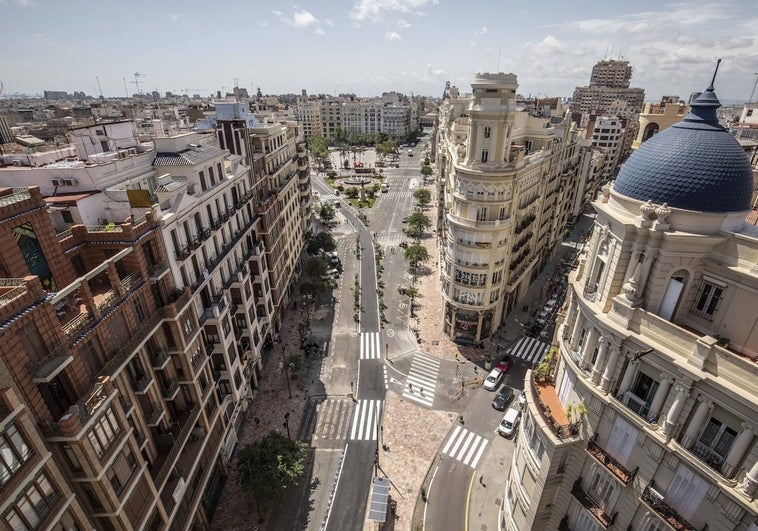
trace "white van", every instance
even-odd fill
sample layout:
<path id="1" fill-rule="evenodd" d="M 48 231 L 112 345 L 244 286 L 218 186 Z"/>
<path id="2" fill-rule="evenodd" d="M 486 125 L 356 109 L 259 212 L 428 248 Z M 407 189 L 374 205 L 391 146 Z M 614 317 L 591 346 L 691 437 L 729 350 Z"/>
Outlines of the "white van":
<path id="1" fill-rule="evenodd" d="M 409 157 L 413 157 L 413 150 L 411 149 L 409 149 L 408 152 L 407 151 Z"/>
<path id="2" fill-rule="evenodd" d="M 484 388 L 489 391 L 494 391 L 497 387 L 501 380 L 504 374 L 502 370 L 496 367 L 492 369 L 488 376 L 486 378 L 484 382 Z"/>
<path id="3" fill-rule="evenodd" d="M 505 414 L 498 427 L 498 433 L 503 436 L 509 438 L 515 433 L 519 423 L 521 414 L 520 410 L 513 408 L 509 408 Z"/>

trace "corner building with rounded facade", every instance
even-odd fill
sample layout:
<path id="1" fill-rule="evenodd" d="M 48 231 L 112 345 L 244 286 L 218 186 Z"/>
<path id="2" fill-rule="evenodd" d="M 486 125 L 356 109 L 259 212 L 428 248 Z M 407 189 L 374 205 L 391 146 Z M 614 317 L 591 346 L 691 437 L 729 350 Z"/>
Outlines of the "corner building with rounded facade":
<path id="1" fill-rule="evenodd" d="M 643 143 L 624 165 L 615 181 L 605 186 L 593 205 L 597 213 L 592 234 L 570 278 L 570 289 L 554 340 L 559 354 L 548 364 L 546 376 L 528 373 L 525 384 L 527 401 L 509 476 L 505 483 L 500 528 L 519 531 L 549 529 L 596 531 L 607 529 L 644 531 L 683 530 L 756 530 L 758 473 L 758 311 L 758 229 L 744 220 L 750 209 L 752 170 L 746 154 L 717 121 L 718 100 L 711 86 L 692 105 L 686 118 Z"/>
<path id="2" fill-rule="evenodd" d="M 592 157 L 589 145 L 582 147 L 568 118 L 544 116 L 517 105 L 517 75 L 484 73 L 477 75 L 472 84 L 473 96 L 466 98 L 450 98 L 445 101 L 440 112 L 439 144 L 440 148 L 439 166 L 440 170 L 438 220 L 442 290 L 445 303 L 444 330 L 453 339 L 461 342 L 478 344 L 494 332 L 517 302 L 523 297 L 532 281 L 551 257 L 567 220 L 567 209 L 597 182 L 579 177 L 582 157 Z"/>

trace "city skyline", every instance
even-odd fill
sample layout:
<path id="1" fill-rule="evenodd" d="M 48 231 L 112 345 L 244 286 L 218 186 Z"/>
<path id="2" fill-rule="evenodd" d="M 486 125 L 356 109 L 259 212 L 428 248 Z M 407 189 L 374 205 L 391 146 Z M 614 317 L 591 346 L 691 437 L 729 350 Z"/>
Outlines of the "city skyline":
<path id="1" fill-rule="evenodd" d="M 627 59 L 634 68 L 631 86 L 645 88 L 647 102 L 669 94 L 685 98 L 709 84 L 717 58 L 723 58 L 716 85 L 723 103 L 748 100 L 758 71 L 758 42 L 752 37 L 756 19 L 747 1 L 696 4 L 639 2 L 633 6 L 566 4 L 545 0 L 512 9 L 496 11 L 487 2 L 452 3 L 441 0 L 361 0 L 339 4 L 310 2 L 285 6 L 272 1 L 254 6 L 234 2 L 211 9 L 195 1 L 152 4 L 137 2 L 128 6 L 80 1 L 58 3 L 41 0 L 0 0 L 7 45 L 0 63 L 0 78 L 6 87 L 4 95 L 59 90 L 99 95 L 98 78 L 104 97 L 121 97 L 137 93 L 134 72 L 146 74 L 139 78 L 140 90 L 208 95 L 237 86 L 266 94 L 299 93 L 350 93 L 372 97 L 391 90 L 440 97 L 447 80 L 466 93 L 476 72 L 511 72 L 517 75 L 521 95 L 570 97 L 575 86 L 588 85 L 592 65 L 603 58 Z"/>

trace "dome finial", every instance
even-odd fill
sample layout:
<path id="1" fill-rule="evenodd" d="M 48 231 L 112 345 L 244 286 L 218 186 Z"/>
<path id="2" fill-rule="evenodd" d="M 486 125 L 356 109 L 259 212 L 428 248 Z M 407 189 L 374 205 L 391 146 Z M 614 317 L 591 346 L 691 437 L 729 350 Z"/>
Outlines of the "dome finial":
<path id="1" fill-rule="evenodd" d="M 715 80 L 721 60 L 720 57 L 717 61 L 716 65 L 711 82 L 709 86 L 706 90 L 709 91 L 713 92 L 714 90 L 714 84 Z"/>

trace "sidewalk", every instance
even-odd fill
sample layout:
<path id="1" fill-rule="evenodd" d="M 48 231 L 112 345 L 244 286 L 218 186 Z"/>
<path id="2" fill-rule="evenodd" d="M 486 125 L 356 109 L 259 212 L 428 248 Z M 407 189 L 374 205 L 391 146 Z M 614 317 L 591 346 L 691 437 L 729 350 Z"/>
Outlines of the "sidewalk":
<path id="1" fill-rule="evenodd" d="M 236 448 L 230 467 L 230 471 L 210 526 L 211 530 L 226 531 L 248 531 L 257 524 L 261 531 L 266 530 L 266 521 L 258 524 L 259 518 L 252 496 L 241 489 L 237 479 L 236 467 L 238 451 L 244 446 L 261 440 L 273 430 L 288 435 L 283 423 L 285 413 L 289 413 L 289 428 L 291 436 L 296 438 L 308 401 L 307 387 L 312 378 L 317 378 L 321 360 L 312 356 L 304 358 L 304 365 L 298 379 L 289 381 L 292 396 L 290 400 L 283 364 L 283 348 L 288 356 L 295 353 L 301 354 L 298 325 L 302 320 L 301 311 L 291 302 L 282 320 L 281 340 L 264 359 L 264 368 L 252 401 L 245 413 Z M 332 315 L 331 308 L 323 307 L 316 311 L 312 320 L 314 327 Z"/>

